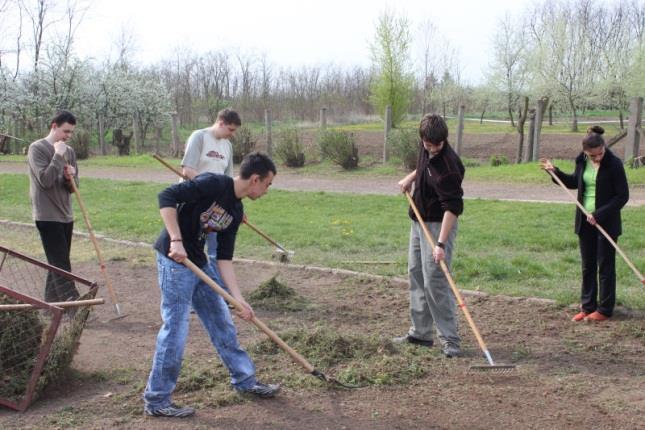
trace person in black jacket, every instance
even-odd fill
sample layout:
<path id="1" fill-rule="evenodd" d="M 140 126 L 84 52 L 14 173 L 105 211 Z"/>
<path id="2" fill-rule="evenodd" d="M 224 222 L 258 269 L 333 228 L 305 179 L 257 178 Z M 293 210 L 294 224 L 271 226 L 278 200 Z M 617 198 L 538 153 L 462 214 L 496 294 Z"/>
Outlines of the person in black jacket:
<path id="1" fill-rule="evenodd" d="M 458 334 L 455 298 L 448 282 L 439 264 L 443 259 L 449 268 L 457 231 L 457 217 L 463 213 L 463 192 L 462 185 L 465 169 L 459 157 L 448 143 L 448 127 L 440 115 L 429 114 L 424 116 L 419 127 L 420 141 L 417 168 L 398 183 L 402 192 L 409 191 L 414 183 L 413 199 L 423 219 L 418 221 L 410 208 L 409 215 L 412 220 L 410 236 L 408 269 L 410 281 L 410 306 L 411 326 L 406 336 L 395 338 L 395 342 L 406 342 L 429 347 L 433 345 L 433 326 L 435 324 L 444 355 L 448 357 L 460 355 L 460 338 Z M 425 239 L 419 222 L 424 222 L 436 240 L 436 246 L 433 250 Z"/>
<path id="2" fill-rule="evenodd" d="M 587 216 L 577 207 L 575 221 L 575 232 L 578 236 L 582 263 L 581 311 L 573 317 L 572 321 L 604 321 L 612 316 L 616 297 L 615 249 L 595 226 L 599 225 L 604 228 L 610 237 L 615 241 L 622 232 L 620 211 L 629 199 L 628 183 L 622 161 L 607 147 L 602 136 L 604 129 L 598 125 L 590 128 L 582 143 L 583 151 L 575 160 L 575 170 L 572 175 L 564 173 L 557 168 L 547 159 L 539 160 L 543 169 L 554 172 L 568 188 L 578 190 L 577 199 L 591 215 Z"/>

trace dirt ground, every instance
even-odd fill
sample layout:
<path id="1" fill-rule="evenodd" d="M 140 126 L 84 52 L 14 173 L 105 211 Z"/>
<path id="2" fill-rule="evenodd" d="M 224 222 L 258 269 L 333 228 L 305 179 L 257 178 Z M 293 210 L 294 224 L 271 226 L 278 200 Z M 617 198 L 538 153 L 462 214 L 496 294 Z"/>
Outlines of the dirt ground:
<path id="1" fill-rule="evenodd" d="M 156 271 L 150 254 L 143 257 L 136 256 L 109 262 L 108 267 L 126 318 L 108 322 L 115 315 L 104 286 L 99 294 L 108 304 L 95 308 L 96 319 L 87 324 L 71 372 L 47 389 L 25 414 L 0 408 L 0 429 L 82 428 L 173 429 L 189 428 L 242 429 L 486 429 L 490 428 L 541 429 L 563 428 L 640 429 L 645 415 L 645 315 L 621 312 L 608 322 L 593 324 L 569 322 L 576 309 L 534 299 L 516 299 L 497 296 L 468 295 L 465 300 L 496 362 L 516 364 L 516 371 L 506 375 L 468 372 L 469 366 L 486 364 L 468 325 L 460 313 L 463 357 L 446 360 L 436 348 L 405 346 L 398 351 L 380 350 L 374 358 L 403 367 L 400 356 L 412 357 L 414 377 L 401 382 L 393 380 L 353 390 L 331 388 L 307 374 L 283 353 L 269 355 L 256 347 L 266 337 L 250 325 L 236 318 L 241 342 L 251 353 L 262 381 L 283 383 L 283 390 L 276 399 L 253 401 L 237 395 L 228 387 L 227 376 L 197 318 L 193 315 L 181 381 L 174 400 L 197 407 L 197 416 L 182 421 L 143 417 L 141 395 L 149 370 L 160 321 Z M 283 312 L 256 309 L 258 317 L 279 333 L 296 329 L 311 333 L 321 326 L 338 333 L 377 337 L 385 341 L 405 333 L 409 325 L 407 285 L 395 280 L 346 275 L 260 263 L 237 263 L 236 269 L 245 296 L 273 274 L 312 304 L 303 311 Z M 358 192 L 397 193 L 391 178 L 355 178 L 345 180 L 285 174 L 277 176 L 277 188 Z M 559 200 L 562 196 L 558 189 L 518 184 L 464 184 L 469 197 Z M 464 156 L 485 159 L 494 153 L 512 157 L 516 135 L 489 135 L 472 137 L 466 136 Z M 169 181 L 166 172 L 92 168 L 81 175 L 138 180 Z M 554 158 L 573 158 L 578 151 L 579 139 L 545 136 L 544 151 Z M 380 155 L 380 133 L 365 133 L 358 138 L 362 154 Z M 95 263 L 74 264 L 74 272 L 100 283 L 101 276 Z M 360 363 L 354 359 L 320 369 L 335 376 Z M 0 172 L 19 172 L 25 165 L 2 162 Z M 315 354 L 305 357 L 315 363 Z"/>
<path id="2" fill-rule="evenodd" d="M 284 383 L 282 393 L 275 399 L 255 401 L 241 398 L 226 386 L 226 372 L 219 373 L 219 386 L 198 379 L 193 388 L 178 388 L 174 401 L 198 407 L 197 416 L 184 420 L 144 418 L 140 397 L 150 366 L 156 335 L 160 326 L 158 286 L 152 260 L 136 258 L 108 263 L 126 318 L 108 323 L 114 312 L 109 303 L 94 309 L 98 318 L 86 325 L 71 373 L 46 391 L 24 414 L 0 408 L 0 429 L 44 428 L 118 428 L 309 429 L 341 429 L 564 428 L 633 429 L 641 427 L 645 409 L 645 318 L 621 313 L 609 322 L 593 324 L 569 322 L 574 310 L 540 300 L 468 295 L 466 301 L 496 362 L 517 364 L 516 371 L 508 375 L 468 372 L 469 365 L 486 363 L 463 317 L 460 326 L 465 356 L 452 359 L 443 358 L 437 348 L 407 347 L 425 363 L 419 377 L 402 384 L 371 385 L 357 390 L 333 389 L 306 374 L 283 353 L 271 357 L 251 349 L 261 380 Z M 259 318 L 279 333 L 292 327 L 310 331 L 321 324 L 337 332 L 376 336 L 386 339 L 405 333 L 408 327 L 407 292 L 405 283 L 374 278 L 350 276 L 278 266 L 267 263 L 235 263 L 245 296 L 274 274 L 313 305 L 303 311 L 286 312 L 256 310 Z M 222 367 L 201 325 L 193 314 L 183 373 L 197 369 Z M 247 348 L 265 337 L 252 326 L 236 318 L 241 343 Z M 76 265 L 75 271 L 91 279 L 101 279 L 95 264 Z M 333 374 L 340 371 L 341 365 L 323 371 Z"/>

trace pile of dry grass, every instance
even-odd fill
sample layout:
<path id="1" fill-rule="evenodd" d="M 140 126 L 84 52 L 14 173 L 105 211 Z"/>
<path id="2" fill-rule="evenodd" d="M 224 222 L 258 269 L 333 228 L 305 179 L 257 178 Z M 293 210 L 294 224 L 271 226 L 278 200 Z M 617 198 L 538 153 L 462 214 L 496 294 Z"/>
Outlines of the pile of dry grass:
<path id="1" fill-rule="evenodd" d="M 263 309 L 277 311 L 299 311 L 305 309 L 308 305 L 307 300 L 298 295 L 295 290 L 277 280 L 277 274 L 262 284 L 249 295 L 249 302 L 254 306 Z"/>

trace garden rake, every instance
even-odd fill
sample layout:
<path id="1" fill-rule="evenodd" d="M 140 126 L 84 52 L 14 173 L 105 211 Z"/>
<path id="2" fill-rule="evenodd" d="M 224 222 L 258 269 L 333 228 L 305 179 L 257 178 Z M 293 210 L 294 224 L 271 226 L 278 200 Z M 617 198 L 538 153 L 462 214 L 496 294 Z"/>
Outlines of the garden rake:
<path id="1" fill-rule="evenodd" d="M 292 348 L 264 323 L 254 316 L 250 321 L 259 329 L 263 332 L 284 351 L 296 362 L 302 366 L 307 372 L 325 382 L 347 388 L 361 388 L 358 386 L 344 383 L 330 376 L 326 375 L 321 371 L 317 369 L 310 363 L 305 358 Z M 182 263 L 204 282 L 210 286 L 213 290 L 239 311 L 244 309 L 238 301 L 193 263 L 190 259 L 186 258 Z"/>
<path id="2" fill-rule="evenodd" d="M 71 177 L 69 181 L 75 195 L 83 216 L 85 223 L 87 227 L 89 236 L 98 258 L 101 272 L 105 280 L 110 297 L 117 315 L 116 317 L 109 320 L 112 321 L 125 318 L 127 315 L 121 313 L 121 312 L 117 297 L 112 285 L 111 280 L 106 269 L 105 263 L 92 227 L 84 204 L 77 186 L 73 177 Z"/>
<path id="3" fill-rule="evenodd" d="M 440 266 L 447 279 L 452 290 L 457 300 L 458 305 L 462 310 L 474 334 L 479 345 L 488 361 L 488 365 L 470 366 L 468 370 L 479 372 L 510 373 L 516 369 L 516 365 L 501 365 L 495 363 L 478 329 L 467 308 L 462 296 L 455 283 L 445 262 L 442 259 Z M 414 212 L 427 240 L 433 249 L 435 247 L 435 243 L 409 192 L 405 193 L 410 205 Z"/>
<path id="4" fill-rule="evenodd" d="M 639 279 L 645 286 L 645 278 L 643 275 L 635 266 L 612 238 L 608 234 L 604 228 L 597 223 L 594 225 L 599 231 L 616 250 Z M 574 201 L 576 205 L 582 212 L 587 217 L 591 215 L 571 192 L 554 172 L 545 169 L 551 176 L 562 188 L 569 196 Z"/>
<path id="5" fill-rule="evenodd" d="M 290 262 L 294 254 L 294 251 L 288 250 L 284 247 L 278 243 L 265 233 L 252 224 L 244 217 L 243 221 L 246 225 L 271 244 L 276 247 L 275 254 L 281 263 L 286 263 Z M 185 180 L 189 179 L 179 170 L 168 163 L 162 158 L 158 154 L 153 154 L 153 158 L 154 158 L 166 167 Z"/>

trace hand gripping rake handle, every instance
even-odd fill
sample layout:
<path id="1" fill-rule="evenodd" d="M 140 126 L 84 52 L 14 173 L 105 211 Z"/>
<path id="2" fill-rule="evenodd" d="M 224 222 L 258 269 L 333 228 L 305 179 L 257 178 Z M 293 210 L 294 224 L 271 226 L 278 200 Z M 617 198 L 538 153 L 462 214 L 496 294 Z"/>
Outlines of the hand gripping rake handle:
<path id="1" fill-rule="evenodd" d="M 617 244 L 608 234 L 604 228 L 597 223 L 596 222 L 595 226 L 600 232 L 609 242 L 616 250 L 622 257 L 627 264 L 643 284 L 645 285 L 645 278 L 630 260 Z M 569 196 L 576 205 L 587 217 L 591 215 L 585 208 L 564 184 L 560 178 L 553 172 L 545 169 L 551 176 L 562 188 Z"/>
<path id="2" fill-rule="evenodd" d="M 455 283 L 445 262 L 441 259 L 440 266 L 445 275 L 456 298 L 459 306 L 462 310 L 475 336 L 477 341 L 485 356 L 490 366 L 497 366 L 494 362 L 490 353 L 478 329 L 473 320 L 467 307 L 463 300 L 462 296 Z M 409 202 L 409 203 L 415 214 L 418 222 L 422 229 L 427 240 L 434 249 L 435 243 L 412 198 L 409 192 L 407 190 L 405 194 Z"/>
<path id="3" fill-rule="evenodd" d="M 287 256 L 293 253 L 290 252 L 278 243 L 265 233 L 249 222 L 245 219 L 242 221 L 249 227 L 266 240 L 273 245 L 282 251 Z M 154 158 L 169 169 L 179 176 L 185 180 L 189 180 L 189 178 L 176 168 L 168 163 L 162 158 L 158 154 L 153 154 L 153 158 Z"/>
<path id="4" fill-rule="evenodd" d="M 284 351 L 296 362 L 302 366 L 307 372 L 324 381 L 337 384 L 347 388 L 358 388 L 354 386 L 345 384 L 333 378 L 326 375 L 318 370 L 301 355 L 292 348 L 264 323 L 254 315 L 250 321 L 259 329 L 264 333 Z M 187 257 L 183 262 L 191 271 L 214 290 L 218 294 L 235 307 L 239 311 L 245 310 L 239 301 L 238 301 L 192 262 Z"/>
<path id="5" fill-rule="evenodd" d="M 101 272 L 105 280 L 107 288 L 116 312 L 119 318 L 126 316 L 121 313 L 121 312 L 117 297 L 112 285 L 110 278 L 106 269 L 105 263 L 92 227 L 88 215 L 87 211 L 73 177 L 69 181 L 75 195 L 83 216 L 85 223 L 87 227 L 90 239 L 93 245 L 99 261 Z"/>

